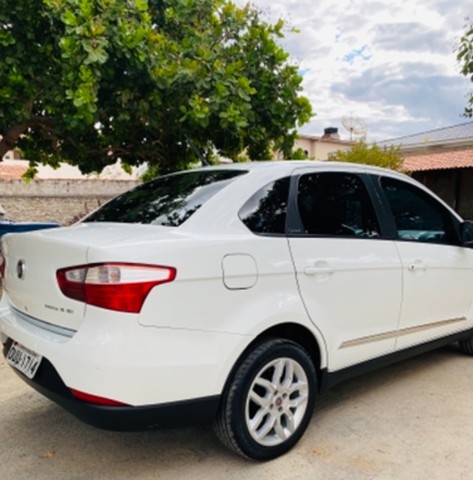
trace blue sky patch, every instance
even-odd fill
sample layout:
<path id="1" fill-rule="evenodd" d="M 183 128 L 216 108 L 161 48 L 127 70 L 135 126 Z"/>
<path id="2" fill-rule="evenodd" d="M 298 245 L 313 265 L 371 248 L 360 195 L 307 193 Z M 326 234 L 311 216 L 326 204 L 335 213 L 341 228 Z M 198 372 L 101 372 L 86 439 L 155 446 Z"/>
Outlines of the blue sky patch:
<path id="1" fill-rule="evenodd" d="M 354 49 L 348 53 L 343 57 L 343 61 L 352 64 L 356 59 L 360 59 L 366 61 L 370 59 L 372 55 L 368 53 L 368 45 L 365 44 L 364 46 L 359 49 Z"/>
<path id="2" fill-rule="evenodd" d="M 299 75 L 303 77 L 312 70 L 309 68 L 301 68 L 303 69 L 299 69 L 298 74 L 299 72 Z"/>

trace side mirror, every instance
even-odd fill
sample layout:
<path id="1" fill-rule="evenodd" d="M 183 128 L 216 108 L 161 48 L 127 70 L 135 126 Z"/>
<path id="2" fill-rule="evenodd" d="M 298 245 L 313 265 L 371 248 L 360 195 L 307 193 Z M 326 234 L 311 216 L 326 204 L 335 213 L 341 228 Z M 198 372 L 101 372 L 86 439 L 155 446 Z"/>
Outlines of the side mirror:
<path id="1" fill-rule="evenodd" d="M 461 245 L 466 247 L 473 248 L 473 221 L 464 221 L 460 226 L 460 233 Z"/>

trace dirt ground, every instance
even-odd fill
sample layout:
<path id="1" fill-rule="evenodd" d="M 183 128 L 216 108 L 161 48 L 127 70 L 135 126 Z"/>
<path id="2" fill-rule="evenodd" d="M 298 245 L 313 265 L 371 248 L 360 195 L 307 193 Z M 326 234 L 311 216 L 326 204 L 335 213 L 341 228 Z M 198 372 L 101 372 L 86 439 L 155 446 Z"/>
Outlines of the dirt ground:
<path id="1" fill-rule="evenodd" d="M 122 433 L 102 431 L 81 423 L 69 414 L 28 387 L 9 368 L 1 357 L 0 366 L 0 479 L 5 480 L 66 480 L 119 479 L 240 480 L 250 479 L 293 480 L 368 480 L 472 480 L 473 473 L 473 359 L 462 355 L 454 345 L 343 383 L 320 397 L 307 432 L 295 449 L 285 456 L 267 463 L 255 463 L 239 458 L 221 446 L 210 428 L 199 428 L 133 433 Z"/>

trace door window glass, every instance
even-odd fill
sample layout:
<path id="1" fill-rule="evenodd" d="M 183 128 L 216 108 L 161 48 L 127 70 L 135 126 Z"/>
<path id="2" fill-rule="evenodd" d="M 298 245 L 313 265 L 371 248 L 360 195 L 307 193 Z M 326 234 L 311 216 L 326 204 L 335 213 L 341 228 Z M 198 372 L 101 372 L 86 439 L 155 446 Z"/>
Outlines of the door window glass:
<path id="1" fill-rule="evenodd" d="M 432 243 L 450 243 L 453 239 L 453 233 L 450 216 L 444 207 L 422 190 L 406 183 L 394 179 L 386 178 L 381 179 L 381 185 L 391 210 L 396 226 L 397 232 L 399 239 Z"/>
<path id="2" fill-rule="evenodd" d="M 299 182 L 297 203 L 301 220 L 306 234 L 317 235 L 340 236 L 370 238 L 379 237 L 379 228 L 371 201 L 362 180 L 354 174 L 331 172 L 302 175 Z"/>

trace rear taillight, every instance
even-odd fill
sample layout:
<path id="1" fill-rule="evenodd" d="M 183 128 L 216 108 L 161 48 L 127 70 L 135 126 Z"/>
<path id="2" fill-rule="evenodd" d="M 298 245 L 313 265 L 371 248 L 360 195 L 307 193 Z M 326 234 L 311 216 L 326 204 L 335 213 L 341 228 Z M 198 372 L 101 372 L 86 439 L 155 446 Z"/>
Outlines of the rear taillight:
<path id="1" fill-rule="evenodd" d="M 94 395 L 71 388 L 70 390 L 72 394 L 75 398 L 84 402 L 93 404 L 97 405 L 110 406 L 126 406 L 127 404 L 114 400 L 104 397 Z"/>
<path id="2" fill-rule="evenodd" d="M 155 286 L 173 281 L 176 275 L 176 269 L 172 267 L 122 263 L 103 263 L 83 265 L 57 270 L 57 280 L 62 293 L 67 297 L 106 309 L 131 313 L 139 313 L 148 294 Z"/>

